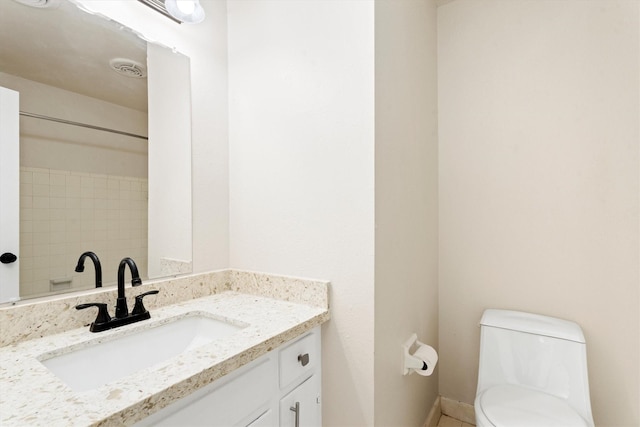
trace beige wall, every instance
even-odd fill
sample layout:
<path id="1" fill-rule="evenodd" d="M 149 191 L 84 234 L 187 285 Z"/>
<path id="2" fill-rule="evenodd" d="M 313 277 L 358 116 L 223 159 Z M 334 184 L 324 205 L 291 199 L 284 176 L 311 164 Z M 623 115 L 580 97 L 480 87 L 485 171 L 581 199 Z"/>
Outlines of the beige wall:
<path id="1" fill-rule="evenodd" d="M 636 426 L 640 423 L 639 408 L 639 187 L 639 2 L 622 0 L 592 1 L 460 0 L 440 6 L 438 14 L 440 233 L 440 394 L 472 404 L 475 395 L 479 338 L 478 321 L 485 307 L 508 308 L 571 319 L 583 327 L 587 342 L 592 405 L 597 426 Z"/>
<path id="2" fill-rule="evenodd" d="M 229 2 L 229 65 L 230 225 L 230 267 L 235 268 L 331 280 L 331 320 L 323 328 L 323 426 L 364 426 L 373 424 L 374 256 L 374 5 L 372 0 L 327 1 L 323 0 L 287 1 L 248 0 Z"/>
<path id="3" fill-rule="evenodd" d="M 375 4 L 375 224 L 375 313 L 374 408 L 375 426 L 421 426 L 438 394 L 438 368 L 430 378 L 415 375 L 401 376 L 401 346 L 415 331 L 420 340 L 437 348 L 438 337 L 437 228 L 437 148 L 436 9 L 435 2 L 430 0 L 377 0 Z"/>

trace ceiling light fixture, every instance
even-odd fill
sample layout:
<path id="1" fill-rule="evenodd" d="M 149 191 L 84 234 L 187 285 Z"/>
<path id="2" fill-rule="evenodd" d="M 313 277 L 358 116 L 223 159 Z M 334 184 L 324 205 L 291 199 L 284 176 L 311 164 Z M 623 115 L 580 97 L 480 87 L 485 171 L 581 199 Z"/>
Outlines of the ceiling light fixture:
<path id="1" fill-rule="evenodd" d="M 170 15 L 184 23 L 199 23 L 203 21 L 205 17 L 205 13 L 204 10 L 200 4 L 199 0 L 165 0 L 165 5 L 166 9 Z"/>

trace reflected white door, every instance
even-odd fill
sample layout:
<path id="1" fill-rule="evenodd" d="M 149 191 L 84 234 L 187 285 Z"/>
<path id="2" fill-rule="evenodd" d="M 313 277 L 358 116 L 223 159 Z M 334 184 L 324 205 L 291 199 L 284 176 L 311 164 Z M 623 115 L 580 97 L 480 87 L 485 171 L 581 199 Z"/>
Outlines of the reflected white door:
<path id="1" fill-rule="evenodd" d="M 0 303 L 19 299 L 19 164 L 19 93 L 0 86 L 0 254 L 2 254 L 0 266 Z M 14 262 L 12 255 L 18 257 Z"/>

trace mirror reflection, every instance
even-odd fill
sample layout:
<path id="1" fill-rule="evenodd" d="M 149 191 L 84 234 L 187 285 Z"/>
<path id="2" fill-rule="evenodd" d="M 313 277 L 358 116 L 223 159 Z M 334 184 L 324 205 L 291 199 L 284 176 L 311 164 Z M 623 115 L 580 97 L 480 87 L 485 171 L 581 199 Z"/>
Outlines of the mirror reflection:
<path id="1" fill-rule="evenodd" d="M 1 0 L 0 8 L 0 86 L 20 92 L 20 240 L 19 245 L 20 299 L 95 287 L 94 267 L 87 259 L 84 273 L 74 271 L 80 254 L 93 251 L 101 261 L 103 286 L 115 285 L 118 262 L 125 257 L 134 258 L 143 279 L 191 273 L 190 96 L 188 58 L 169 49 L 145 41 L 116 22 L 83 11 L 67 0 L 50 1 L 47 8 L 32 7 L 22 3 L 41 3 L 28 0 Z"/>

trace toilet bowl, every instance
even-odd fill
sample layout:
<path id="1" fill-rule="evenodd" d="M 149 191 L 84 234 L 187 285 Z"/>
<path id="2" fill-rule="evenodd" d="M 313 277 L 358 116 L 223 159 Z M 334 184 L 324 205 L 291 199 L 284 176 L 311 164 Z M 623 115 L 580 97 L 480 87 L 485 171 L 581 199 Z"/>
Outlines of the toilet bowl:
<path id="1" fill-rule="evenodd" d="M 594 427 L 590 404 L 585 341 L 581 328 L 574 322 L 534 314 L 505 310 L 487 309 L 480 320 L 481 332 L 480 355 L 478 382 L 475 403 L 476 423 L 477 427 Z"/>

